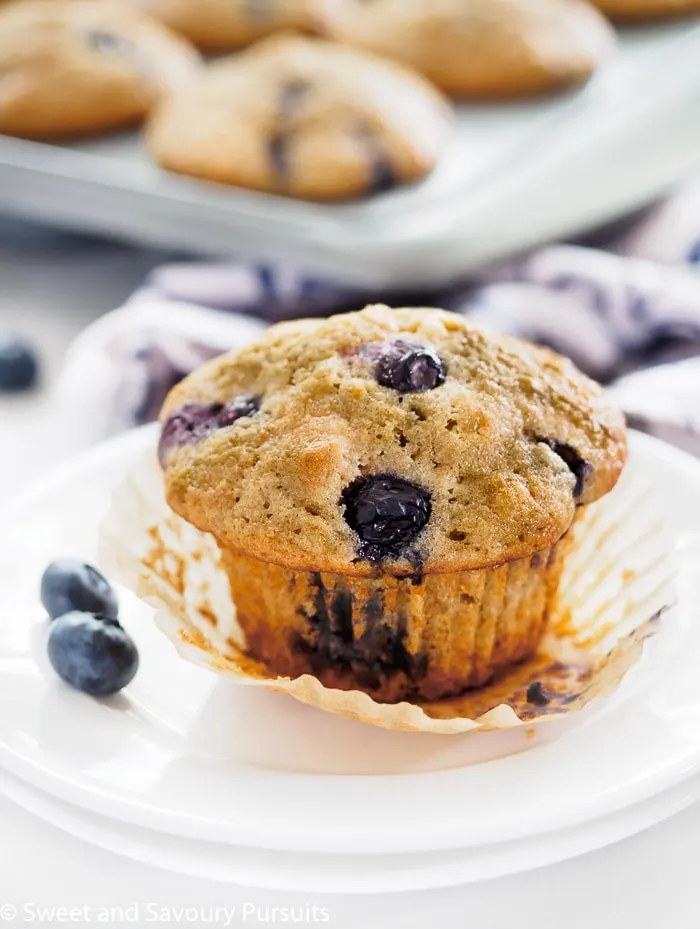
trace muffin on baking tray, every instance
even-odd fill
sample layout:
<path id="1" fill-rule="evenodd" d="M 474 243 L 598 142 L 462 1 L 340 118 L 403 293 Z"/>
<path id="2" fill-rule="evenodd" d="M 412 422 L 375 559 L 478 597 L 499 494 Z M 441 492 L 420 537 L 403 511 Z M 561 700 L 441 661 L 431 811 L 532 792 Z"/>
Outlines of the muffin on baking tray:
<path id="1" fill-rule="evenodd" d="M 281 29 L 309 30 L 313 24 L 311 0 L 129 0 L 170 27 L 188 38 L 202 49 L 213 51 L 231 50 L 251 43 Z"/>
<path id="2" fill-rule="evenodd" d="M 191 80 L 199 66 L 199 55 L 187 42 L 141 14 L 111 2 L 98 3 L 91 0 L 31 0 L 31 2 L 10 3 L 0 9 L 0 133 L 40 140 L 83 136 L 121 128 L 139 122 L 159 98 Z"/>
<path id="3" fill-rule="evenodd" d="M 383 703 L 415 698 L 436 699 L 485 683 L 500 670 L 534 653 L 555 598 L 578 508 L 597 500 L 615 485 L 626 459 L 624 419 L 597 386 L 561 356 L 510 337 L 485 335 L 460 316 L 434 309 L 398 309 L 374 306 L 357 313 L 277 325 L 250 347 L 207 363 L 173 390 L 164 405 L 159 451 L 169 505 L 186 520 L 217 538 L 250 654 L 281 676 L 315 675 L 326 687 L 362 690 Z"/>
<path id="4" fill-rule="evenodd" d="M 614 46 L 614 32 L 602 15 L 585 0 L 375 0 L 363 3 L 356 0 L 318 0 L 320 25 L 324 32 L 334 39 L 376 52 L 415 67 L 448 93 L 463 97 L 488 98 L 537 94 L 586 81 Z"/>
<path id="5" fill-rule="evenodd" d="M 422 178 L 433 169 L 446 144 L 452 128 L 452 112 L 447 101 L 421 74 L 363 51 L 320 40 L 285 34 L 264 40 L 250 50 L 212 65 L 195 83 L 158 106 L 148 126 L 147 141 L 156 161 L 169 170 L 224 183 L 306 199 L 339 200 L 370 194 Z"/>
<path id="6" fill-rule="evenodd" d="M 661 18 L 687 15 L 700 12 L 700 0 L 591 0 L 599 9 L 607 15 L 616 20 L 630 20 L 630 21 Z"/>

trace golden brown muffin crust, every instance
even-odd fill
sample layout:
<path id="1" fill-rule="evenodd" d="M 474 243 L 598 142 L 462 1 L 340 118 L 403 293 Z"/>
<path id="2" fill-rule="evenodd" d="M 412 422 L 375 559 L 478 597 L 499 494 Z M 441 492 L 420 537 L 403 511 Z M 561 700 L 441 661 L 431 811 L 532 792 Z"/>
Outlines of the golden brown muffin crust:
<path id="1" fill-rule="evenodd" d="M 320 23 L 332 38 L 368 49 L 411 65 L 425 74 L 444 90 L 458 96 L 491 97 L 524 95 L 545 92 L 588 79 L 600 62 L 614 46 L 614 33 L 601 15 L 584 0 L 419 0 L 373 0 L 369 2 L 354 0 L 318 0 Z"/>
<path id="2" fill-rule="evenodd" d="M 159 107 L 148 127 L 148 144 L 156 160 L 169 170 L 219 182 L 308 199 L 338 200 L 365 194 L 419 179 L 433 169 L 448 140 L 453 117 L 447 101 L 421 76 L 401 66 L 368 53 L 330 42 L 285 35 L 267 39 L 244 53 L 216 63 L 194 84 Z"/>
<path id="3" fill-rule="evenodd" d="M 388 474 L 416 484 L 430 494 L 431 516 L 416 542 L 415 553 L 381 565 L 387 573 L 410 574 L 418 557 L 426 573 L 476 569 L 527 556 L 557 542 L 572 524 L 577 505 L 593 502 L 613 487 L 624 465 L 626 450 L 624 420 L 599 387 L 556 353 L 504 336 L 486 335 L 460 316 L 434 309 L 397 309 L 375 306 L 358 313 L 275 325 L 254 345 L 207 363 L 172 391 L 163 409 L 163 419 L 188 403 L 229 402 L 245 395 L 260 397 L 260 410 L 208 435 L 198 443 L 170 448 L 164 458 L 168 502 L 176 512 L 235 551 L 295 569 L 370 575 L 374 566 L 358 556 L 358 537 L 345 519 L 344 491 L 362 476 Z M 434 347 L 444 362 L 447 377 L 442 385 L 421 393 L 404 393 L 376 382 L 374 361 L 357 353 L 361 346 L 400 340 Z M 574 450 L 580 466 L 578 479 L 566 464 L 567 449 Z"/>

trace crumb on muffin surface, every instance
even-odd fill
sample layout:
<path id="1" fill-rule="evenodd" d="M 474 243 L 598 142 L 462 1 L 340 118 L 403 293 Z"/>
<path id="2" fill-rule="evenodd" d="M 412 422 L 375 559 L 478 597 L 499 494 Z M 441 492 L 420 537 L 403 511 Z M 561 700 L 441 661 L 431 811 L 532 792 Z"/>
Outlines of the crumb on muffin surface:
<path id="1" fill-rule="evenodd" d="M 626 451 L 624 420 L 599 387 L 562 357 L 508 336 L 485 334 L 459 315 L 432 309 L 395 309 L 375 305 L 355 314 L 274 325 L 254 345 L 204 364 L 170 393 L 161 416 L 166 425 L 183 410 L 204 408 L 213 416 L 202 429 L 162 448 L 168 502 L 176 512 L 232 550 L 294 569 L 370 575 L 380 566 L 385 573 L 439 573 L 483 568 L 524 557 L 553 545 L 572 525 L 577 506 L 593 502 L 614 487 L 624 464 Z M 375 500 L 362 483 L 382 479 L 379 514 L 389 512 L 389 542 L 360 538 Z M 405 485 L 416 487 L 417 501 Z"/>

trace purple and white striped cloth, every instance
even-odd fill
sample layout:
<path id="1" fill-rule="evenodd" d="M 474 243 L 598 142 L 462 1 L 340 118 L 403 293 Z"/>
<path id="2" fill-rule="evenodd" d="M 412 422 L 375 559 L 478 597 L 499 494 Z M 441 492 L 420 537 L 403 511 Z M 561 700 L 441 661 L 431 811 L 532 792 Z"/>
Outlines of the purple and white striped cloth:
<path id="1" fill-rule="evenodd" d="M 125 306 L 96 322 L 73 343 L 59 388 L 59 399 L 82 411 L 78 419 L 90 440 L 155 418 L 167 391 L 183 376 L 208 357 L 249 342 L 271 321 L 357 309 L 371 301 L 398 305 L 435 305 L 462 311 L 484 327 L 503 330 L 557 349 L 594 377 L 610 386 L 634 426 L 700 453 L 700 181 L 684 185 L 674 195 L 619 227 L 582 245 L 554 245 L 491 268 L 446 292 L 391 294 L 352 290 L 305 277 L 291 268 L 202 262 L 161 266 Z"/>

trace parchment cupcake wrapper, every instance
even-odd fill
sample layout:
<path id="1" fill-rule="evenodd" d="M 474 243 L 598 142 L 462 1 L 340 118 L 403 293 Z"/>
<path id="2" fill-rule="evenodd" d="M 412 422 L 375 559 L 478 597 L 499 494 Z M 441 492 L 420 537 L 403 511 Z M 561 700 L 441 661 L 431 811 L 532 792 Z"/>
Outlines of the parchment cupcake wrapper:
<path id="1" fill-rule="evenodd" d="M 574 536 L 572 531 L 555 545 L 531 556 L 488 568 L 459 572 L 424 574 L 418 586 L 411 577 L 356 577 L 327 572 L 295 571 L 222 549 L 221 565 L 226 570 L 249 651 L 279 675 L 297 678 L 308 672 L 329 688 L 361 690 L 380 703 L 439 699 L 483 684 L 536 649 L 545 628 L 549 609 Z"/>
<path id="2" fill-rule="evenodd" d="M 199 531 L 170 510 L 165 501 L 163 479 L 153 449 L 137 463 L 115 493 L 100 529 L 100 560 L 113 577 L 155 607 L 155 621 L 183 658 L 252 686 L 262 686 L 290 694 L 299 701 L 345 717 L 391 729 L 449 734 L 537 725 L 553 720 L 571 719 L 591 701 L 611 693 L 640 658 L 645 641 L 657 631 L 665 613 L 675 600 L 675 572 L 664 514 L 633 457 L 613 493 L 587 508 L 576 527 L 573 549 L 564 566 L 557 608 L 536 656 L 487 685 L 461 695 L 431 702 L 380 704 L 361 691 L 328 689 L 309 673 L 295 679 L 278 677 L 248 655 L 218 545 L 212 535 Z"/>

